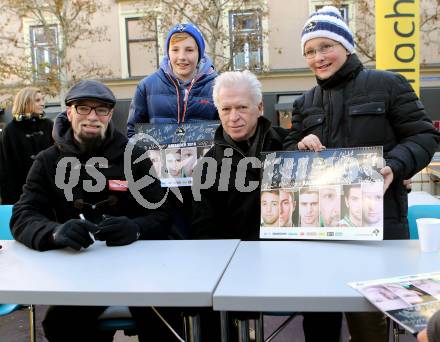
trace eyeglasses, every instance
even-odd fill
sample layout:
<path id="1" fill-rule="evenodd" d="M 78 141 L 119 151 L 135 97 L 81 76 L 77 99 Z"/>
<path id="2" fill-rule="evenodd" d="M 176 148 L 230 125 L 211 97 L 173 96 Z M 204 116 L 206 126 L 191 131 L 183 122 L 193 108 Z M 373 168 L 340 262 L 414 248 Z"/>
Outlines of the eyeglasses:
<path id="1" fill-rule="evenodd" d="M 76 111 L 79 115 L 89 115 L 93 109 L 94 110 L 95 110 L 96 115 L 99 116 L 108 116 L 110 113 L 112 109 L 104 106 L 98 106 L 94 107 L 83 105 L 72 105 L 73 109 L 74 107 Z"/>
<path id="2" fill-rule="evenodd" d="M 323 55 L 333 52 L 335 46 L 340 45 L 340 43 L 336 43 L 332 45 L 328 44 L 325 44 L 320 46 L 316 49 L 311 49 L 307 51 L 305 51 L 304 56 L 307 59 L 311 59 L 315 57 L 318 52 Z"/>

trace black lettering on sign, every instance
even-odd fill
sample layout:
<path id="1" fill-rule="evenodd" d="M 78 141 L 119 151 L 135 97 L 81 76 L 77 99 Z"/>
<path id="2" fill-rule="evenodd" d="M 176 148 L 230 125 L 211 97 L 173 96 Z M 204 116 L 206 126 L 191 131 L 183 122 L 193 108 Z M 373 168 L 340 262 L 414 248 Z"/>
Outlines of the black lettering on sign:
<path id="1" fill-rule="evenodd" d="M 413 61 L 414 61 L 415 55 L 416 53 L 415 48 L 415 44 L 409 43 L 407 43 L 403 44 L 397 44 L 394 50 L 394 57 L 399 61 L 403 63 L 409 63 Z M 403 58 L 401 49 L 405 49 L 404 52 L 408 49 L 410 50 L 411 56 L 409 57 L 404 57 Z"/>
<path id="2" fill-rule="evenodd" d="M 415 25 L 413 21 L 411 22 L 412 28 L 410 32 L 405 33 L 399 30 L 398 25 L 399 27 L 399 22 L 396 21 L 394 24 L 394 31 L 398 36 L 408 38 L 414 35 L 415 31 Z"/>
<path id="3" fill-rule="evenodd" d="M 391 14 L 385 15 L 385 18 L 395 18 L 410 17 L 414 17 L 414 14 L 412 13 L 405 13 L 399 12 L 398 7 L 400 4 L 405 3 L 410 4 L 414 4 L 414 0 L 399 0 L 395 2 L 393 6 L 393 13 Z"/>

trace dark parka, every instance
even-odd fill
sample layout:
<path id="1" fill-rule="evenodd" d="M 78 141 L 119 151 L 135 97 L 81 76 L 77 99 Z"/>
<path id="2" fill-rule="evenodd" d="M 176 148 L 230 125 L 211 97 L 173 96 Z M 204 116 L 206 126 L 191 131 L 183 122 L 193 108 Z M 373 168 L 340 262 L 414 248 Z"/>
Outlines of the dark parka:
<path id="1" fill-rule="evenodd" d="M 218 120 L 218 113 L 213 103 L 212 94 L 213 82 L 217 75 L 209 58 L 205 56 L 201 60 L 198 65 L 195 78 L 190 82 L 183 82 L 177 79 L 174 75 L 169 64 L 169 58 L 165 57 L 162 62 L 160 68 L 156 72 L 140 81 L 136 89 L 134 96 L 130 105 L 129 115 L 127 123 L 127 136 L 130 137 L 135 134 L 135 123 L 151 123 L 155 124 L 166 123 L 179 123 L 191 121 L 206 120 Z"/>
<path id="2" fill-rule="evenodd" d="M 238 170 L 238 163 L 246 157 L 253 156 L 259 158 L 261 152 L 278 151 L 282 149 L 282 136 L 284 132 L 280 129 L 275 130 L 268 119 L 260 116 L 257 131 L 250 146 L 243 146 L 248 142 L 240 143 L 234 143 L 230 138 L 226 140 L 222 126 L 218 128 L 215 134 L 215 146 L 204 156 L 214 158 L 217 162 L 215 184 L 208 189 L 201 190 L 201 201 L 193 200 L 193 215 L 192 228 L 193 238 L 200 239 L 229 239 L 258 240 L 260 223 L 260 176 L 261 168 L 253 167 L 248 163 L 245 169 Z M 258 182 L 258 187 L 250 192 L 240 192 L 235 183 L 237 172 L 245 175 L 245 185 L 249 186 L 250 182 Z M 228 183 L 221 184 L 219 189 L 220 174 L 223 158 L 227 160 L 232 158 L 230 175 Z M 225 156 L 225 151 L 232 149 L 232 155 Z M 201 181 L 204 182 L 205 174 Z"/>
<path id="3" fill-rule="evenodd" d="M 429 163 L 439 144 L 439 136 L 427 115 L 422 104 L 405 78 L 398 74 L 384 71 L 364 69 L 356 55 L 350 55 L 346 63 L 328 80 L 318 80 L 318 85 L 307 92 L 293 103 L 292 129 L 284 143 L 286 149 L 295 150 L 299 141 L 309 134 L 315 134 L 326 148 L 373 146 L 383 145 L 385 163 L 393 169 L 394 179 L 384 197 L 384 239 L 405 239 L 409 237 L 407 218 L 407 193 L 403 183 L 403 179 L 409 179 Z"/>
<path id="4" fill-rule="evenodd" d="M 33 249 L 44 250 L 55 248 L 51 238 L 52 233 L 58 225 L 72 219 L 78 219 L 81 212 L 88 219 L 97 223 L 101 220 L 103 214 L 113 216 L 126 216 L 134 221 L 140 228 L 140 239 L 163 239 L 167 237 L 171 223 L 169 212 L 165 206 L 152 210 L 147 209 L 140 205 L 130 191 L 115 191 L 110 189 L 109 180 L 125 180 L 124 165 L 124 152 L 127 145 L 127 138 L 114 129 L 110 121 L 103 143 L 92 156 L 81 152 L 79 147 L 74 141 L 71 126 L 64 111 L 57 117 L 54 129 L 54 135 L 55 145 L 39 154 L 36 159 L 30 171 L 24 190 L 23 195 L 14 207 L 11 222 L 11 229 L 15 239 Z M 93 157 L 101 157 L 108 161 L 108 166 L 93 163 L 97 170 L 105 179 L 105 186 L 103 190 L 88 191 L 83 188 L 87 182 L 93 186 L 97 185 L 96 176 L 92 177 L 89 173 L 93 173 L 89 166 L 86 173 L 85 165 Z M 141 150 L 135 148 L 131 156 L 131 167 L 133 178 L 136 181 L 148 173 L 152 166 L 151 162 L 148 158 L 138 163 L 132 162 L 142 154 Z M 139 190 L 142 197 L 152 203 L 159 203 L 164 195 L 158 179 Z M 61 161 L 64 157 L 77 158 L 80 162 L 80 174 L 77 183 L 72 176 L 72 163 L 67 163 L 67 168 L 63 169 Z M 63 189 L 69 182 L 76 185 L 72 187 L 72 198 L 68 200 Z M 57 170 L 57 165 L 61 169 L 56 178 Z"/>
<path id="5" fill-rule="evenodd" d="M 53 123 L 50 119 L 44 118 L 30 117 L 32 118 L 24 118 L 20 121 L 14 120 L 9 123 L 4 130 L 0 145 L 0 195 L 2 204 L 13 204 L 17 202 L 22 192 L 22 188 L 26 181 L 27 175 L 37 154 L 53 144 L 52 133 Z"/>

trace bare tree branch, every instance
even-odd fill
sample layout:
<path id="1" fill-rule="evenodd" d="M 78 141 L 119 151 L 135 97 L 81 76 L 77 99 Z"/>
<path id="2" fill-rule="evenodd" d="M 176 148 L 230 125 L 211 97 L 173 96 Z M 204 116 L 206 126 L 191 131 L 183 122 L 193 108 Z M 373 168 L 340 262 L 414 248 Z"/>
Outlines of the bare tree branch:
<path id="1" fill-rule="evenodd" d="M 58 69 L 52 65 L 42 65 L 49 68 L 51 72 L 44 74 L 44 78 L 34 79 L 35 71 L 34 67 L 29 68 L 29 63 L 26 58 L 16 61 L 9 59 L 6 64 L 4 58 L 11 48 L 18 48 L 23 50 L 22 55 L 27 56 L 26 50 L 31 51 L 31 46 L 26 44 L 23 38 L 14 42 L 7 34 L 0 37 L 0 58 L 3 62 L 0 68 L 0 80 L 6 80 L 13 76 L 25 83 L 32 84 L 44 85 L 50 94 L 59 94 L 61 98 L 74 78 L 83 77 L 93 77 L 101 73 L 108 75 L 108 68 L 91 63 L 82 61 L 82 66 L 74 66 L 79 70 L 72 70 L 73 65 L 77 65 L 83 56 L 76 56 L 75 64 L 69 59 L 69 51 L 73 50 L 79 42 L 106 39 L 107 27 L 97 27 L 92 24 L 93 16 L 98 13 L 102 14 L 108 10 L 108 6 L 104 6 L 100 0 L 0 0 L 0 9 L 16 22 L 28 18 L 43 29 L 44 39 L 47 43 L 46 51 L 58 56 Z M 0 23 L 0 33 L 8 32 L 7 28 L 12 22 Z M 52 28 L 55 24 L 58 29 L 58 39 L 53 33 Z M 90 65 L 88 69 L 84 66 Z"/>
<path id="2" fill-rule="evenodd" d="M 146 28 L 151 20 L 157 18 L 157 14 L 150 9 L 163 7 L 167 10 L 159 14 L 162 21 L 163 34 L 166 34 L 170 27 L 178 22 L 191 22 L 198 26 L 204 35 L 208 52 L 218 70 L 226 70 L 231 68 L 232 64 L 230 52 L 238 49 L 230 44 L 232 41 L 228 27 L 224 27 L 223 17 L 228 17 L 229 10 L 233 10 L 239 12 L 248 9 L 258 10 L 264 7 L 264 0 L 250 0 L 246 1 L 238 0 L 183 0 L 179 1 L 163 0 L 143 0 L 142 2 L 147 9 L 144 14 L 144 22 Z M 262 16 L 267 15 L 265 12 L 260 12 Z M 255 39 L 250 36 L 249 39 Z"/>

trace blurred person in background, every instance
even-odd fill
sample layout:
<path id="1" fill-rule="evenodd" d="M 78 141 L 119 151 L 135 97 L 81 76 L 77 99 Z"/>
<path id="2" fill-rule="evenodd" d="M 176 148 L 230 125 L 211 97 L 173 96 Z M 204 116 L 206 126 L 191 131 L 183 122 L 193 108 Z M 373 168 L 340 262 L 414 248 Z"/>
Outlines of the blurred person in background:
<path id="1" fill-rule="evenodd" d="M 39 152 L 47 148 L 53 144 L 52 134 L 53 122 L 45 117 L 44 109 L 45 107 L 45 100 L 44 95 L 38 88 L 30 87 L 25 87 L 18 92 L 14 99 L 12 110 L 13 120 L 8 124 L 4 130 L 2 139 L 0 145 L 0 195 L 2 204 L 13 204 L 17 202 L 22 192 L 22 188 L 25 183 L 28 172 L 31 167 L 36 156 Z"/>

